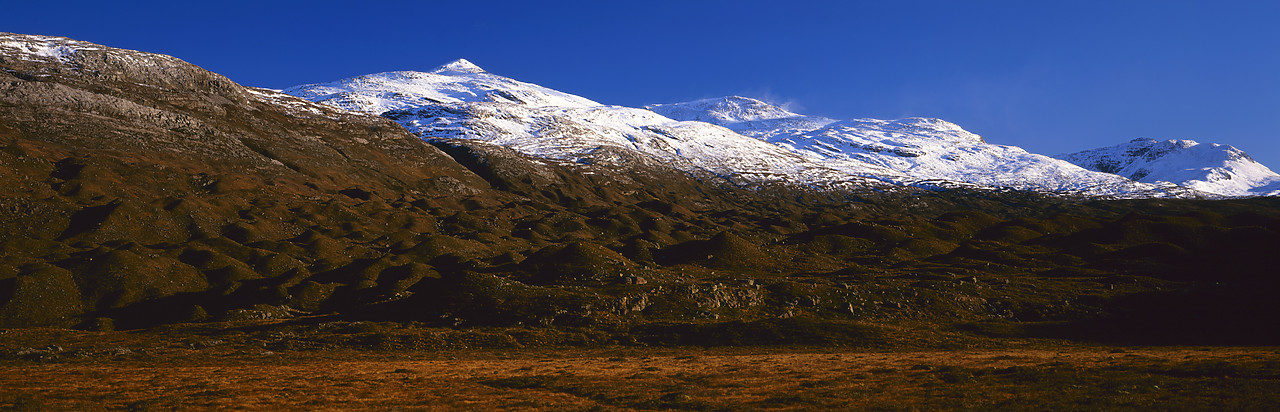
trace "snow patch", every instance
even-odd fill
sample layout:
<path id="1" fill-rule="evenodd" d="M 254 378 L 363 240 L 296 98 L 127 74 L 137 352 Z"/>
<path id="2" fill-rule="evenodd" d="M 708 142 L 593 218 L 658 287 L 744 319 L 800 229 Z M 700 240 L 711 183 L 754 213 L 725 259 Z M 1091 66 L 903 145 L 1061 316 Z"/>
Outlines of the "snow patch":
<path id="1" fill-rule="evenodd" d="M 60 37 L 16 34 L 12 33 L 0 33 L 0 53 L 13 56 L 23 60 L 36 61 L 42 61 L 55 60 L 61 62 L 67 62 L 70 57 L 80 51 L 89 50 L 101 50 L 102 48 L 90 43 L 82 42 Z"/>

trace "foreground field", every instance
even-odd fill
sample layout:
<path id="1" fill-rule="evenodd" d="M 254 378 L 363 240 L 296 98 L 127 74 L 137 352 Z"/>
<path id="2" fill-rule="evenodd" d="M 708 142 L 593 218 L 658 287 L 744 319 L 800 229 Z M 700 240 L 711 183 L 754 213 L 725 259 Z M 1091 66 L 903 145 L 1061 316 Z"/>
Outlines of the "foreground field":
<path id="1" fill-rule="evenodd" d="M 353 409 L 592 410 L 633 409 L 739 410 L 770 409 L 1044 409 L 1265 410 L 1280 404 L 1280 351 L 1276 348 L 1175 347 L 1122 348 L 1067 345 L 1055 347 L 1039 345 L 1031 349 L 894 352 L 750 348 L 718 349 L 625 347 L 559 350 L 404 352 L 348 351 L 242 353 L 215 357 L 122 356 L 87 360 L 11 360 L 0 367 L 0 408 L 76 410 L 109 409 Z"/>

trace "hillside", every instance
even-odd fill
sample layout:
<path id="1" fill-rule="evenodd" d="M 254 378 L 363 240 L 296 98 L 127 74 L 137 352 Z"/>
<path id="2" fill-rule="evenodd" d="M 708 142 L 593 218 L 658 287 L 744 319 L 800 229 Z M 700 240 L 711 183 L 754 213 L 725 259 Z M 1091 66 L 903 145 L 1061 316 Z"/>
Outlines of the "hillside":
<path id="1" fill-rule="evenodd" d="M 549 108 L 460 94 L 426 108 L 391 110 L 382 114 L 410 125 L 244 86 L 174 58 L 53 37 L 1 34 L 0 47 L 0 326 L 164 330 L 194 324 L 237 331 L 244 340 L 280 351 L 350 348 L 430 349 L 499 346 L 614 345 L 653 346 L 804 345 L 893 348 L 999 343 L 1003 339 L 1065 339 L 1119 343 L 1277 343 L 1277 314 L 1274 245 L 1280 243 L 1280 198 L 1210 201 L 1187 199 L 1106 200 L 1048 196 L 1026 191 L 888 186 L 870 180 L 836 188 L 725 179 L 728 169 L 794 167 L 795 153 L 761 151 L 729 164 L 692 156 L 708 135 L 736 145 L 767 145 L 718 125 L 671 120 L 644 110 L 595 106 Z M 500 121 L 505 112 L 546 121 L 547 130 L 574 130 L 574 134 L 529 133 L 546 147 L 573 146 L 580 137 L 598 148 L 580 157 L 558 158 L 466 137 Z M 635 153 L 638 147 L 676 148 L 709 174 L 671 166 L 662 151 Z M 621 136 L 595 126 L 615 121 L 654 123 Z M 469 66 L 455 64 L 436 71 L 439 76 L 483 76 Z M 421 110 L 455 110 L 462 115 L 428 123 Z M 522 99 L 574 99 L 533 88 Z M 2 352 L 18 358 L 34 353 L 6 342 Z"/>

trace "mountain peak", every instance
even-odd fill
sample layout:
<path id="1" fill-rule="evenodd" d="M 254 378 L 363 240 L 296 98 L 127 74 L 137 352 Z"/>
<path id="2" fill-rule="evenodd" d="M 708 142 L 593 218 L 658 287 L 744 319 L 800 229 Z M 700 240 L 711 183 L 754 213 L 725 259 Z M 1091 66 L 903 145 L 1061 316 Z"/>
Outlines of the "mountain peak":
<path id="1" fill-rule="evenodd" d="M 726 120 L 741 121 L 762 120 L 793 117 L 799 116 L 776 105 L 757 99 L 735 95 L 718 98 L 699 100 L 691 103 L 697 105 L 702 105 L 716 112 Z"/>
<path id="2" fill-rule="evenodd" d="M 442 74 L 449 73 L 486 73 L 483 69 L 471 62 L 465 59 L 459 59 L 441 66 L 432 71 L 432 73 Z"/>
<path id="3" fill-rule="evenodd" d="M 515 104 L 531 107 L 595 107 L 601 104 L 581 97 L 489 73 L 465 59 L 458 59 L 428 72 L 404 71 L 376 73 L 325 83 L 301 85 L 285 89 L 285 93 L 342 109 L 377 114 L 400 110 L 414 110 L 437 104 L 468 102 L 491 102 Z"/>
<path id="4" fill-rule="evenodd" d="M 782 108 L 757 99 L 738 96 L 727 96 L 679 103 L 647 105 L 645 108 L 675 119 L 702 121 L 725 126 L 746 122 L 792 118 L 800 117 L 800 115 L 788 111 Z"/>
<path id="5" fill-rule="evenodd" d="M 1280 175 L 1259 163 L 1243 151 L 1230 145 L 1211 143 L 1199 143 L 1193 140 L 1158 140 L 1146 138 L 1139 138 L 1123 144 L 1056 156 L 1087 169 L 1120 175 L 1141 182 L 1169 182 L 1201 191 L 1226 196 L 1272 196 L 1280 194 Z"/>
<path id="6" fill-rule="evenodd" d="M 704 99 L 700 101 L 705 102 L 717 102 L 723 104 L 739 104 L 757 106 L 761 106 L 776 107 L 762 100 L 758 99 L 735 95 L 731 95 L 718 98 Z"/>

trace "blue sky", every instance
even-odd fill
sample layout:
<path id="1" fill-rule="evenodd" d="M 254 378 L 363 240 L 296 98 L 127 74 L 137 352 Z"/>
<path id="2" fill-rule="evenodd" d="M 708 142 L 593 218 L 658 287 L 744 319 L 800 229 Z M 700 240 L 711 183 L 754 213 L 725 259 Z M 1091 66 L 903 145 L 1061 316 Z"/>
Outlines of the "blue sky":
<path id="1" fill-rule="evenodd" d="M 262 0 L 214 2 L 15 2 L 0 13 L 0 31 L 65 36 L 106 45 L 174 55 L 247 85 L 280 88 L 390 70 L 424 70 L 465 57 L 491 72 L 580 95 L 603 103 L 634 106 L 737 94 L 783 103 L 802 113 L 840 118 L 929 116 L 953 121 L 993 143 L 1019 145 L 1035 153 L 1054 154 L 1116 144 L 1136 138 L 1187 139 L 1236 145 L 1275 170 L 1280 165 L 1280 1 L 643 1 L 575 1 L 395 2 L 337 1 L 275 2 Z"/>

